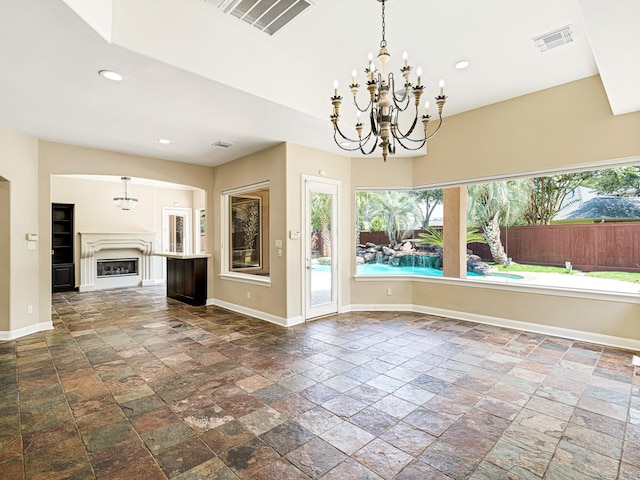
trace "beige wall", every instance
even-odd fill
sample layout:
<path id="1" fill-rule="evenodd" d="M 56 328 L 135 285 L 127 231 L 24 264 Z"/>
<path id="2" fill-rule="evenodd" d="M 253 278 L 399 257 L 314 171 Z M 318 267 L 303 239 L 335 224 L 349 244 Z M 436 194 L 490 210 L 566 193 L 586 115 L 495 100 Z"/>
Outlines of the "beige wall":
<path id="1" fill-rule="evenodd" d="M 612 115 L 599 75 L 580 80 L 446 118 L 440 131 L 429 144 L 428 156 L 414 158 L 413 185 L 432 185 L 446 183 L 461 183 L 489 177 L 523 175 L 561 167 L 570 168 L 592 163 L 640 156 L 640 112 L 617 116 Z"/>
<path id="2" fill-rule="evenodd" d="M 38 229 L 41 240 L 39 244 L 39 270 L 47 273 L 39 276 L 39 299 L 40 311 L 45 313 L 49 317 L 51 302 L 50 252 L 51 248 L 50 206 L 52 195 L 52 176 L 80 174 L 93 175 L 112 175 L 151 179 L 191 186 L 206 191 L 207 210 L 213 211 L 211 190 L 213 183 L 213 168 L 132 155 L 43 141 L 37 142 L 39 162 L 38 164 L 37 187 L 38 204 L 33 209 L 38 212 Z M 208 224 L 207 241 L 207 250 L 211 251 L 212 226 Z M 213 298 L 213 278 L 209 274 L 208 283 L 208 297 Z M 155 225 L 154 229 L 160 230 L 159 225 Z M 86 215 L 81 212 L 81 219 Z M 141 206 L 141 212 L 146 208 Z"/>
<path id="3" fill-rule="evenodd" d="M 285 239 L 286 227 L 285 222 L 286 214 L 285 145 L 281 144 L 260 152 L 214 168 L 213 196 L 213 216 L 207 216 L 215 223 L 212 253 L 213 257 L 213 273 L 216 282 L 215 299 L 241 308 L 260 311 L 275 317 L 278 320 L 287 318 L 286 303 L 286 256 L 280 257 L 274 256 L 274 239 Z M 224 217 L 222 192 L 229 190 L 252 185 L 269 181 L 271 213 L 269 221 L 270 240 L 270 285 L 243 282 L 233 279 L 217 277 L 222 271 L 222 252 L 224 231 L 221 224 Z M 246 298 L 248 292 L 251 298 Z"/>
<path id="4" fill-rule="evenodd" d="M 352 185 L 354 189 L 360 187 L 383 188 L 393 188 L 412 187 L 414 183 L 413 174 L 414 158 L 397 157 L 389 156 L 386 163 L 379 157 L 375 157 L 355 158 L 351 159 L 351 171 Z"/>
<path id="5" fill-rule="evenodd" d="M 559 295 L 550 291 L 544 294 L 533 289 L 497 288 L 478 286 L 453 285 L 426 281 L 418 281 L 413 283 L 413 302 L 415 306 L 431 309 L 438 309 L 444 312 L 457 312 L 459 317 L 473 319 L 483 317 L 528 323 L 538 326 L 544 331 L 543 327 L 548 327 L 586 332 L 598 335 L 640 340 L 640 305 L 637 300 L 628 302 L 602 299 L 605 295 L 591 298 L 587 295 L 573 296 L 569 294 Z"/>
<path id="6" fill-rule="evenodd" d="M 38 250 L 43 248 L 43 235 L 38 229 L 38 190 L 37 186 L 38 164 L 38 143 L 35 138 L 10 130 L 0 129 L 0 176 L 9 182 L 3 182 L 3 193 L 1 199 L 6 202 L 8 189 L 9 204 L 7 224 L 7 206 L 3 207 L 1 228 L 10 228 L 0 236 L 0 250 L 8 252 L 3 254 L 3 277 L 0 277 L 0 288 L 3 292 L 0 297 L 4 304 L 0 311 L 0 332 L 7 333 L 29 328 L 41 322 L 50 325 L 50 302 L 43 310 L 39 308 L 39 292 L 37 278 L 41 276 L 38 263 Z M 27 250 L 26 233 L 40 233 L 40 239 L 36 244 L 36 250 Z M 33 313 L 27 314 L 27 308 L 30 304 L 33 308 Z M 9 285 L 5 284 L 8 275 Z"/>

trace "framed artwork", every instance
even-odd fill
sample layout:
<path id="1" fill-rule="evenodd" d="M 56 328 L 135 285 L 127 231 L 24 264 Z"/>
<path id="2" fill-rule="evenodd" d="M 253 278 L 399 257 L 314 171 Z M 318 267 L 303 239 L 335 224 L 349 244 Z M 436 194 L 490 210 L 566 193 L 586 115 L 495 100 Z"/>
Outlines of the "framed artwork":
<path id="1" fill-rule="evenodd" d="M 230 218 L 231 222 L 230 237 L 231 252 L 230 265 L 230 270 L 235 270 L 258 269 L 262 268 L 262 240 L 261 236 L 262 228 L 262 212 L 261 197 L 239 196 L 232 195 L 230 198 Z"/>

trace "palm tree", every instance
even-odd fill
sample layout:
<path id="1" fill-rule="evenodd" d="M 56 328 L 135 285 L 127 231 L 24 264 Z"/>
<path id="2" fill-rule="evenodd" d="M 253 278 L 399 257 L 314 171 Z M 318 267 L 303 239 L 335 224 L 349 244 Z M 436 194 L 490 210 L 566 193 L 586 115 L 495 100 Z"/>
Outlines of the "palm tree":
<path id="1" fill-rule="evenodd" d="M 380 191 L 375 193 L 371 200 L 372 214 L 381 218 L 385 221 L 386 227 L 386 231 L 390 244 L 399 243 L 410 235 L 418 222 L 419 212 L 415 199 L 411 192 L 403 191 Z"/>
<path id="2" fill-rule="evenodd" d="M 375 217 L 375 213 L 370 215 L 372 211 L 372 199 L 377 192 L 371 191 L 358 191 L 355 198 L 356 210 L 355 232 L 356 236 L 356 245 L 360 244 L 360 232 L 367 229 L 367 224 Z"/>
<path id="3" fill-rule="evenodd" d="M 331 232 L 330 228 L 332 211 L 332 196 L 329 194 L 314 192 L 311 199 L 311 205 L 312 227 L 314 232 L 320 232 L 323 246 L 322 255 L 327 257 L 331 257 Z"/>
<path id="4" fill-rule="evenodd" d="M 426 226 L 426 233 L 418 233 L 419 239 L 415 244 L 423 245 L 427 245 L 444 248 L 444 234 L 443 230 L 434 228 L 433 226 Z M 466 243 L 487 243 L 484 234 L 476 230 L 472 227 L 467 227 L 466 238 Z"/>
<path id="5" fill-rule="evenodd" d="M 483 232 L 495 263 L 502 265 L 506 264 L 508 260 L 500 236 L 500 224 L 509 225 L 520 216 L 525 207 L 530 189 L 530 185 L 527 179 L 514 180 L 472 185 L 468 186 L 468 196 L 469 200 L 468 217 L 471 224 L 479 226 Z"/>

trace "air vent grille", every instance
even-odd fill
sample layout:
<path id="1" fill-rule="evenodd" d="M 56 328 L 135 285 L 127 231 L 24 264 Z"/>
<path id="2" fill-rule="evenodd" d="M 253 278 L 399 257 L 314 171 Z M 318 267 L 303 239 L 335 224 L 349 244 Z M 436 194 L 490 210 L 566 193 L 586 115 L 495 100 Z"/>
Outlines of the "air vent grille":
<path id="1" fill-rule="evenodd" d="M 533 39 L 536 46 L 542 52 L 567 44 L 573 41 L 573 36 L 570 25 L 558 29 L 541 35 Z"/>
<path id="2" fill-rule="evenodd" d="M 309 0 L 204 0 L 228 14 L 270 35 L 274 35 L 276 33 L 293 20 L 312 4 Z"/>

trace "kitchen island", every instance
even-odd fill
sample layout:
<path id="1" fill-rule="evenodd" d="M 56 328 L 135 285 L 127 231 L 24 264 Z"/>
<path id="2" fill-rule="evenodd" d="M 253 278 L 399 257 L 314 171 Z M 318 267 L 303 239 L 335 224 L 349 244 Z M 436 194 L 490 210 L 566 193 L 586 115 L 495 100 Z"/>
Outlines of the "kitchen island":
<path id="1" fill-rule="evenodd" d="M 197 306 L 206 304 L 207 294 L 207 259 L 212 255 L 206 254 L 198 254 L 188 255 L 161 253 L 153 254 L 167 258 L 167 297 L 172 298 L 191 305 Z"/>

